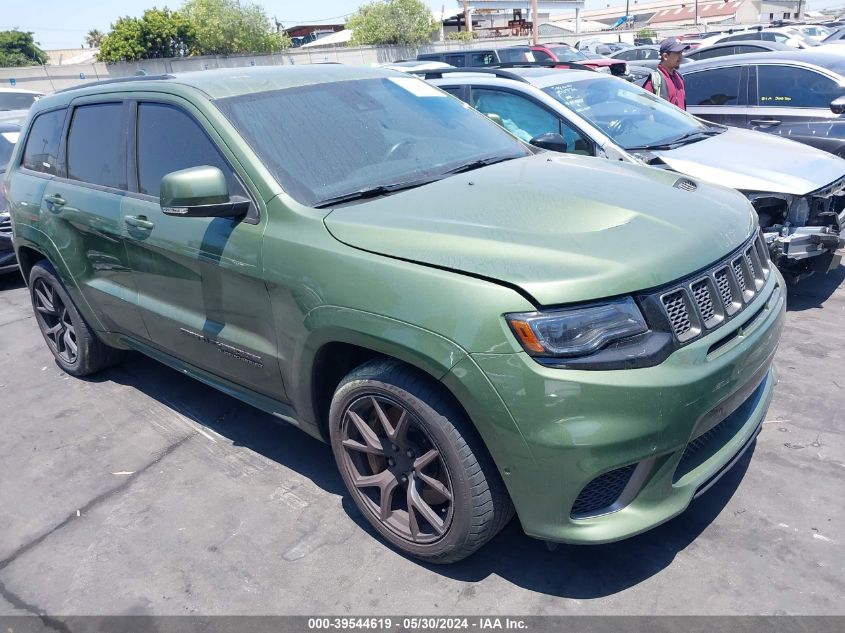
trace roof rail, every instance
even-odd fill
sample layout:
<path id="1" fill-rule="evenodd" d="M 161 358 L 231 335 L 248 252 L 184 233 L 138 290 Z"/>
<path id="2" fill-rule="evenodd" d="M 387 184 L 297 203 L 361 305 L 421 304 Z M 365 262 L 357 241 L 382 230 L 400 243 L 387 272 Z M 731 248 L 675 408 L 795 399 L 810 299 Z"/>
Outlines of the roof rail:
<path id="1" fill-rule="evenodd" d="M 58 90 L 55 94 L 96 86 L 112 84 L 135 82 L 174 79 L 176 76 L 169 74 L 162 74 L 158 75 L 140 75 L 108 79 L 90 82 Z"/>
<path id="2" fill-rule="evenodd" d="M 424 79 L 441 79 L 445 74 L 462 73 L 472 73 L 493 75 L 497 77 L 509 79 L 525 83 L 530 83 L 528 80 L 514 73 L 496 68 L 486 67 L 463 67 L 459 68 L 450 68 L 422 71 L 418 71 L 412 74 L 423 75 Z"/>
<path id="3" fill-rule="evenodd" d="M 526 61 L 522 62 L 507 62 L 488 66 L 491 68 L 505 69 L 520 68 L 541 68 L 582 70 L 595 71 L 595 69 L 578 62 L 560 61 L 550 61 L 544 60 L 531 62 Z"/>

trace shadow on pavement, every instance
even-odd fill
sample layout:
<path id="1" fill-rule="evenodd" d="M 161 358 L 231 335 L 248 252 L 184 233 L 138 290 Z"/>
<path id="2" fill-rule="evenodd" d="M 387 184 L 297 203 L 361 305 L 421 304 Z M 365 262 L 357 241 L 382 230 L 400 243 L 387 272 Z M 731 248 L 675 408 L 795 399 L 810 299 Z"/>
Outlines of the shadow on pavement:
<path id="1" fill-rule="evenodd" d="M 493 541 L 472 557 L 453 565 L 429 565 L 410 559 L 433 573 L 466 582 L 477 582 L 491 575 L 496 575 L 522 588 L 555 596 L 582 599 L 597 598 L 614 594 L 648 579 L 670 565 L 677 554 L 689 545 L 720 514 L 740 483 L 754 451 L 756 442 L 744 457 L 709 491 L 680 516 L 653 530 L 622 542 L 593 546 L 561 545 L 551 553 L 544 543 L 526 536 L 515 518 Z M 231 440 L 235 445 L 248 448 L 295 471 L 330 493 L 343 496 L 343 509 L 357 525 L 374 539 L 381 539 L 357 509 L 346 491 L 335 466 L 330 448 L 295 428 L 139 354 L 131 354 L 125 364 L 90 380 L 94 382 L 111 381 L 132 387 Z"/>
<path id="2" fill-rule="evenodd" d="M 231 440 L 235 446 L 244 447 L 297 472 L 308 478 L 325 491 L 335 495 L 346 494 L 343 482 L 336 469 L 330 447 L 291 425 L 138 353 L 131 353 L 122 365 L 98 375 L 85 378 L 89 382 L 111 382 L 132 387 L 158 401 L 163 405 Z"/>
<path id="3" fill-rule="evenodd" d="M 841 265 L 827 274 L 816 274 L 793 285 L 787 287 L 787 311 L 801 311 L 821 307 L 826 300 L 837 290 L 845 278 L 845 265 Z"/>

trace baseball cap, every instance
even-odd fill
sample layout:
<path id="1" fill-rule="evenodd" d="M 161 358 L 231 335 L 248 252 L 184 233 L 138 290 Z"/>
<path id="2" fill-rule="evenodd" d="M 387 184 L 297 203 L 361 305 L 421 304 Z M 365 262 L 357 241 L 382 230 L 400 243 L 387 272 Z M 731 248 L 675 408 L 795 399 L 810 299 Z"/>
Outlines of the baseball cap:
<path id="1" fill-rule="evenodd" d="M 672 52 L 679 52 L 684 51 L 690 48 L 689 45 L 684 43 L 673 37 L 669 37 L 661 41 L 659 50 L 660 54 Z"/>

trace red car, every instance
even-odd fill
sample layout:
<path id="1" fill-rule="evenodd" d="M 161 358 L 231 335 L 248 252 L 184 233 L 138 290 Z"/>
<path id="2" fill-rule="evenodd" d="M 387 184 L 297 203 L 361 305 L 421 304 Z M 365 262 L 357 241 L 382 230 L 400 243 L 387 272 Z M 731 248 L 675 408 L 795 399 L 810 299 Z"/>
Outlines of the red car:
<path id="1" fill-rule="evenodd" d="M 628 73 L 627 65 L 624 61 L 603 57 L 593 58 L 566 44 L 560 43 L 551 43 L 544 45 L 531 46 L 530 48 L 536 60 L 540 62 L 546 61 L 561 62 L 573 62 L 604 72 L 610 72 L 613 76 L 625 77 Z M 609 70 L 601 71 L 604 67 Z"/>

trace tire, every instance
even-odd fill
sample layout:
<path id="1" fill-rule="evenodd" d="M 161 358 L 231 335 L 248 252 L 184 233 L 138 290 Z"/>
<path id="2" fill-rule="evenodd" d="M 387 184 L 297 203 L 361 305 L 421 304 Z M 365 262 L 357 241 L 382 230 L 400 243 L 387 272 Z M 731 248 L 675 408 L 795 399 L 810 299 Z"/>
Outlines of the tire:
<path id="1" fill-rule="evenodd" d="M 432 563 L 452 563 L 471 555 L 499 532 L 513 516 L 513 506 L 497 469 L 471 423 L 443 386 L 425 374 L 392 359 L 370 361 L 350 372 L 337 387 L 330 407 L 329 428 L 333 453 L 344 482 L 357 507 L 373 527 L 396 548 L 411 556 Z"/>
<path id="2" fill-rule="evenodd" d="M 105 345 L 83 319 L 49 261 L 43 260 L 34 265 L 30 272 L 28 284 L 32 303 L 37 322 L 44 338 L 58 365 L 68 374 L 79 377 L 93 374 L 121 362 L 126 354 L 122 351 Z"/>

